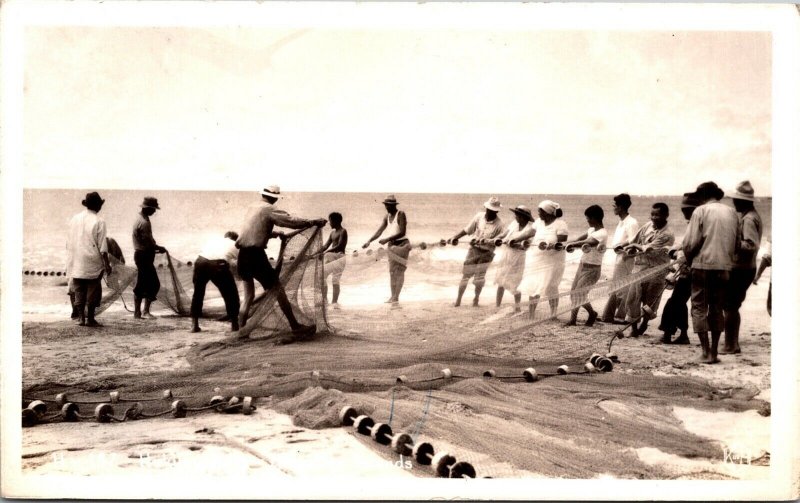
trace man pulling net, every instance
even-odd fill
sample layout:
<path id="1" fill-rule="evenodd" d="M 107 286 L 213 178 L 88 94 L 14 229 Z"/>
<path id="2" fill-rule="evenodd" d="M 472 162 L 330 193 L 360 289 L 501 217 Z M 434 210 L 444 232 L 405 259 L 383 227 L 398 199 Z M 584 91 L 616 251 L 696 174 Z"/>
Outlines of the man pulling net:
<path id="1" fill-rule="evenodd" d="M 278 303 L 289 324 L 293 334 L 292 338 L 283 340 L 288 343 L 298 338 L 312 337 L 316 330 L 316 325 L 301 325 L 294 315 L 291 304 L 281 283 L 277 272 L 269 262 L 265 250 L 271 237 L 285 238 L 285 234 L 274 231 L 275 225 L 295 229 L 304 229 L 314 226 L 322 226 L 326 223 L 325 219 L 308 220 L 294 217 L 274 206 L 281 197 L 279 186 L 273 185 L 261 190 L 262 201 L 249 207 L 240 235 L 236 242 L 236 246 L 239 250 L 238 259 L 238 272 L 244 284 L 244 299 L 240 315 L 239 325 L 242 327 L 246 325 L 255 292 L 254 280 L 258 280 L 266 291 L 274 289 Z M 250 332 L 243 332 L 239 338 L 247 338 Z"/>

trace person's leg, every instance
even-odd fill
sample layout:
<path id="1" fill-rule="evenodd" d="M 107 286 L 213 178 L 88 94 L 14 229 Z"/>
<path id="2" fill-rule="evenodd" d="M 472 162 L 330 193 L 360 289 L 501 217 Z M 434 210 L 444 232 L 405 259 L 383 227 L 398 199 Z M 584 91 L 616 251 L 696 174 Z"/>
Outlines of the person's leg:
<path id="1" fill-rule="evenodd" d="M 588 288 L 596 284 L 600 278 L 601 266 L 599 265 L 590 269 L 587 273 L 581 288 Z M 585 324 L 585 325 L 589 327 L 593 326 L 598 317 L 598 313 L 593 308 L 590 302 L 587 302 L 582 305 L 589 315 Z M 583 297 L 588 299 L 588 290 L 583 296 Z"/>
<path id="2" fill-rule="evenodd" d="M 142 301 L 145 294 L 147 277 L 145 269 L 146 263 L 146 252 L 138 250 L 134 252 L 134 263 L 137 269 L 137 277 L 136 284 L 133 290 L 134 296 L 134 319 L 141 319 L 141 311 Z"/>
<path id="3" fill-rule="evenodd" d="M 739 342 L 739 336 L 741 321 L 740 308 L 746 297 L 746 293 L 755 276 L 756 269 L 735 269 L 731 271 L 729 285 L 726 291 L 724 311 L 725 319 L 724 325 L 725 335 L 725 344 L 720 352 L 724 354 L 741 353 Z"/>
<path id="4" fill-rule="evenodd" d="M 502 301 L 504 294 L 505 289 L 501 286 L 497 286 L 496 297 L 496 306 L 500 308 Z"/>
<path id="5" fill-rule="evenodd" d="M 718 357 L 718 342 L 725 327 L 724 310 L 725 294 L 726 290 L 729 286 L 729 271 L 713 271 L 709 279 L 709 294 L 707 295 L 709 307 L 709 313 L 708 317 L 712 340 L 711 341 L 709 364 L 719 362 Z"/>
<path id="6" fill-rule="evenodd" d="M 582 296 L 576 292 L 581 289 L 584 275 L 584 265 L 581 261 L 577 269 L 571 286 L 571 293 L 570 298 L 572 307 L 569 319 L 565 326 L 574 326 L 577 322 L 577 318 L 582 299 Z"/>
<path id="7" fill-rule="evenodd" d="M 626 278 L 632 274 L 634 267 L 634 259 L 625 255 L 621 255 L 622 259 L 619 279 L 623 279 Z M 615 317 L 619 319 L 626 319 L 627 311 L 627 305 L 624 301 L 627 295 L 627 289 L 623 289 L 618 292 L 618 294 L 620 301 L 617 306 L 617 310 Z"/>
<path id="8" fill-rule="evenodd" d="M 210 279 L 220 292 L 223 298 L 228 316 L 231 322 L 231 331 L 235 332 L 239 330 L 238 316 L 240 304 L 238 290 L 235 281 L 228 265 L 219 263 Z"/>
<path id="9" fill-rule="evenodd" d="M 676 299 L 673 306 L 675 322 L 674 325 L 676 330 L 680 330 L 680 336 L 672 342 L 675 344 L 689 344 L 688 332 L 689 311 L 687 308 L 687 303 L 691 298 L 692 285 L 691 282 L 691 276 L 687 276 L 679 279 L 676 283 L 671 299 Z"/>
<path id="10" fill-rule="evenodd" d="M 522 296 L 521 292 L 518 292 L 514 294 L 514 302 L 515 304 L 514 311 L 518 313 L 521 312 L 521 306 L 520 308 L 521 300 L 521 296 Z"/>
<path id="11" fill-rule="evenodd" d="M 632 322 L 639 319 L 641 315 L 641 306 L 643 291 L 643 284 L 640 282 L 636 282 L 626 289 L 625 300 L 626 322 Z M 638 336 L 639 334 L 638 328 L 634 325 L 631 330 L 632 331 L 631 336 Z"/>
<path id="12" fill-rule="evenodd" d="M 155 318 L 150 312 L 150 308 L 152 301 L 156 299 L 158 291 L 160 290 L 160 281 L 154 264 L 155 254 L 154 252 L 148 252 L 146 259 L 143 263 L 146 279 L 146 291 L 144 295 L 144 304 L 142 312 L 142 318 Z"/>
<path id="13" fill-rule="evenodd" d="M 193 280 L 194 290 L 192 298 L 190 312 L 191 312 L 192 324 L 191 332 L 196 333 L 201 331 L 199 324 L 199 319 L 202 315 L 202 308 L 207 284 L 209 280 L 209 261 L 203 258 L 198 257 L 194 263 L 193 274 Z"/>
<path id="14" fill-rule="evenodd" d="M 290 301 L 289 301 L 284 288 L 279 282 L 275 287 L 278 303 L 290 326 L 293 331 L 297 331 L 304 327 L 298 322 L 294 315 Z"/>
<path id="15" fill-rule="evenodd" d="M 332 283 L 332 298 L 331 300 L 333 305 L 338 305 L 338 300 L 340 293 L 340 283 L 334 279 Z"/>
<path id="16" fill-rule="evenodd" d="M 606 323 L 613 323 L 614 319 L 614 315 L 617 309 L 618 302 L 618 296 L 616 292 L 610 294 L 603 311 L 602 321 Z M 616 255 L 615 264 L 611 280 L 613 281 L 618 279 L 622 272 L 622 268 L 621 264 L 622 259 L 622 255 Z"/>
<path id="17" fill-rule="evenodd" d="M 708 335 L 708 308 L 706 287 L 706 271 L 696 269 L 692 269 L 691 274 L 692 289 L 691 290 L 691 311 L 693 328 L 701 342 L 702 354 L 700 361 L 704 363 L 709 363 L 710 353 L 710 349 Z"/>
<path id="18" fill-rule="evenodd" d="M 75 293 L 75 299 L 76 309 L 78 313 L 78 318 L 79 322 L 78 325 L 85 326 L 86 322 L 85 309 L 88 291 L 88 286 L 86 280 L 82 279 L 74 279 Z"/>
<path id="19" fill-rule="evenodd" d="M 86 325 L 92 327 L 102 327 L 102 325 L 96 321 L 95 316 L 96 307 L 99 307 L 102 296 L 101 274 L 99 277 L 88 282 L 87 299 L 87 318 Z"/>
<path id="20" fill-rule="evenodd" d="M 245 326 L 249 317 L 249 311 L 254 298 L 254 294 L 255 288 L 254 281 L 252 278 L 244 279 L 243 278 L 244 296 L 239 317 L 239 326 Z"/>
<path id="21" fill-rule="evenodd" d="M 454 306 L 459 307 L 461 303 L 462 298 L 466 290 L 470 277 L 469 275 L 463 274 L 459 284 L 456 302 L 455 302 Z"/>
<path id="22" fill-rule="evenodd" d="M 769 290 L 768 289 L 767 305 L 766 303 L 768 313 L 771 318 L 771 307 L 772 301 L 771 303 L 772 297 L 771 293 L 772 289 L 772 282 L 770 279 Z"/>
<path id="23" fill-rule="evenodd" d="M 478 306 L 481 292 L 485 283 L 485 275 L 488 268 L 489 264 L 488 262 L 484 262 L 476 265 L 476 270 L 475 275 L 473 279 L 473 283 L 475 291 L 473 302 L 472 306 Z"/>
<path id="24" fill-rule="evenodd" d="M 398 302 L 400 294 L 404 285 L 405 274 L 407 267 L 408 257 L 410 253 L 411 246 L 409 242 L 408 244 L 401 245 L 399 246 L 394 246 L 390 248 L 392 254 L 394 254 L 394 267 L 396 272 L 395 289 L 393 294 L 394 302 Z"/>
<path id="25" fill-rule="evenodd" d="M 540 298 L 539 294 L 534 296 L 530 296 L 529 299 L 529 319 L 534 321 L 535 317 L 535 312 Z"/>

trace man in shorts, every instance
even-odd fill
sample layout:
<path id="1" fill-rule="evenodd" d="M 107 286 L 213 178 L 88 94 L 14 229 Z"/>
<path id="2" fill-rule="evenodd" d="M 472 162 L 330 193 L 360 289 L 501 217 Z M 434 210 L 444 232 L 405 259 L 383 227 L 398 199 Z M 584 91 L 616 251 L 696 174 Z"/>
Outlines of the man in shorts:
<path id="1" fill-rule="evenodd" d="M 478 242 L 471 244 L 462 269 L 462 276 L 458 290 L 457 299 L 454 306 L 459 308 L 464 293 L 471 277 L 475 290 L 475 295 L 473 301 L 473 307 L 478 306 L 480 294 L 485 283 L 486 272 L 494 257 L 495 246 L 491 241 L 505 232 L 503 221 L 499 218 L 498 213 L 502 207 L 497 197 L 492 197 L 484 203 L 485 211 L 477 213 L 465 228 L 450 239 L 454 241 L 469 234 Z M 482 244 L 480 240 L 486 240 Z"/>
<path id="2" fill-rule="evenodd" d="M 278 274 L 270 263 L 265 252 L 269 239 L 273 237 L 285 238 L 285 234 L 273 231 L 275 226 L 297 229 L 304 229 L 314 226 L 321 226 L 326 223 L 325 219 L 308 220 L 294 217 L 283 211 L 276 208 L 277 201 L 282 197 L 278 186 L 273 185 L 261 190 L 262 200 L 249 207 L 243 227 L 236 242 L 236 246 L 239 250 L 238 257 L 238 272 L 244 283 L 244 300 L 240 315 L 240 326 L 246 325 L 255 292 L 254 280 L 258 280 L 266 292 L 272 288 L 276 291 L 277 301 L 289 324 L 295 338 L 311 337 L 316 331 L 316 326 L 301 325 L 295 317 L 283 286 L 280 282 Z"/>

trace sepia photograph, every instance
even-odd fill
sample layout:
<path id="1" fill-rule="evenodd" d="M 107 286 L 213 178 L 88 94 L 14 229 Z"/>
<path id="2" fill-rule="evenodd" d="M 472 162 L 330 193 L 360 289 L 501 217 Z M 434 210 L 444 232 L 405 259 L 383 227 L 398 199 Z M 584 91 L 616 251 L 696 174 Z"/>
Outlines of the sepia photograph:
<path id="1" fill-rule="evenodd" d="M 11 498 L 156 499 L 737 499 L 762 500 L 799 498 L 797 291 L 797 197 L 800 10 L 793 5 L 672 5 L 485 3 L 279 2 L 23 3 L 3 3 L 2 188 L 2 496 Z"/>

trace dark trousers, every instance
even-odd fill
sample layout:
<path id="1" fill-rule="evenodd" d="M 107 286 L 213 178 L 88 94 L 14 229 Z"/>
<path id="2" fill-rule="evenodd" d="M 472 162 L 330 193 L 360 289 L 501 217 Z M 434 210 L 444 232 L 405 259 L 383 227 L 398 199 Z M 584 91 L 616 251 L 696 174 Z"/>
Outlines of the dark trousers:
<path id="1" fill-rule="evenodd" d="M 729 271 L 721 270 L 712 270 L 692 269 L 692 307 L 691 312 L 694 331 L 699 334 L 710 331 L 720 333 L 724 330 L 724 309 L 726 293 L 729 282 Z"/>
<path id="2" fill-rule="evenodd" d="M 102 295 L 101 274 L 98 278 L 92 279 L 73 278 L 74 292 L 75 297 L 74 306 L 79 314 L 83 312 L 84 306 L 91 308 L 95 308 L 99 307 Z"/>
<path id="3" fill-rule="evenodd" d="M 207 284 L 210 280 L 218 289 L 224 300 L 227 313 L 231 320 L 236 320 L 238 315 L 240 306 L 239 293 L 228 263 L 224 260 L 208 260 L 201 256 L 196 261 L 194 265 L 193 277 L 194 291 L 191 306 L 191 316 L 196 319 L 202 316 L 202 307 Z"/>
<path id="4" fill-rule="evenodd" d="M 152 301 L 156 299 L 157 294 L 160 289 L 160 282 L 154 264 L 155 254 L 155 250 L 138 250 L 134 252 L 134 262 L 137 268 L 137 281 L 134 290 L 135 297 Z"/>
<path id="5" fill-rule="evenodd" d="M 662 314 L 659 329 L 665 333 L 671 335 L 675 334 L 679 330 L 683 332 L 688 330 L 688 312 L 687 303 L 691 297 L 692 286 L 690 276 L 686 276 L 678 279 L 675 284 L 672 294 L 665 304 Z"/>

